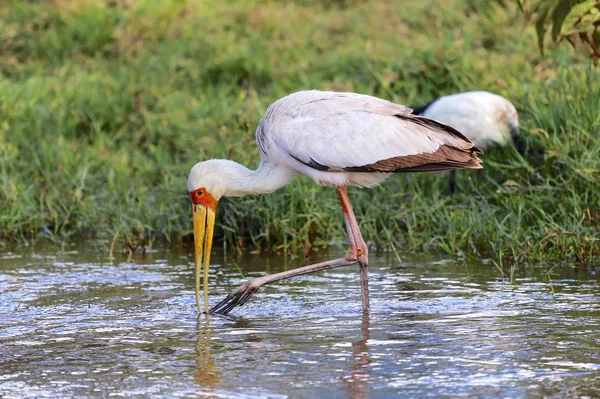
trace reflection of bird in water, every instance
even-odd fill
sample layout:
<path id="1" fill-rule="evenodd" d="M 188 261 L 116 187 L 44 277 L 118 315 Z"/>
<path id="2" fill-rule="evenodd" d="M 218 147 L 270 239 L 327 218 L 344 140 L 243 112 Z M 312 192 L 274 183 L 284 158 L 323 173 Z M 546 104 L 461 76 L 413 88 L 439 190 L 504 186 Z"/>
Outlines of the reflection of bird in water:
<path id="1" fill-rule="evenodd" d="M 465 168 L 481 168 L 477 154 L 481 153 L 469 139 L 455 129 L 438 122 L 412 114 L 409 108 L 374 97 L 352 93 L 304 91 L 284 97 L 270 106 L 257 128 L 256 139 L 262 159 L 259 168 L 253 171 L 230 160 L 210 160 L 198 163 L 191 169 L 188 180 L 188 189 L 193 205 L 196 264 L 196 295 L 199 308 L 200 268 L 204 267 L 204 302 L 208 313 L 208 271 L 217 203 L 221 197 L 269 193 L 287 184 L 294 175 L 299 173 L 309 176 L 318 184 L 337 187 L 351 248 L 346 257 L 250 280 L 233 291 L 210 311 L 226 314 L 236 307 L 242 305 L 263 285 L 298 275 L 359 263 L 363 311 L 369 308 L 367 277 L 368 250 L 360 231 L 346 191 L 347 184 L 368 187 L 381 183 L 393 173 L 437 171 Z"/>
<path id="2" fill-rule="evenodd" d="M 211 355 L 212 346 L 211 343 L 210 326 L 208 316 L 206 319 L 206 323 L 201 323 L 199 316 L 197 324 L 197 341 L 195 346 L 196 354 L 195 361 L 197 368 L 193 374 L 194 381 L 203 388 L 214 388 L 221 380 L 219 376 L 221 370 L 217 369 Z"/>
<path id="3" fill-rule="evenodd" d="M 519 123 L 517 111 L 513 104 L 504 97 L 485 91 L 472 91 L 440 97 L 424 106 L 414 108 L 414 113 L 418 115 L 433 119 L 453 127 L 471 139 L 476 147 L 488 152 L 495 147 L 505 147 L 512 142 L 522 155 L 525 151 L 525 143 L 519 134 Z M 451 170 L 449 188 L 451 192 L 455 192 L 455 172 Z"/>
<path id="4" fill-rule="evenodd" d="M 361 326 L 361 332 L 362 338 L 358 341 L 352 342 L 352 352 L 353 364 L 349 375 L 344 378 L 348 385 L 349 393 L 349 397 L 353 399 L 363 399 L 369 397 L 369 376 L 367 368 L 372 361 L 368 351 L 368 347 L 367 343 L 370 338 L 370 316 L 368 312 L 363 312 Z"/>

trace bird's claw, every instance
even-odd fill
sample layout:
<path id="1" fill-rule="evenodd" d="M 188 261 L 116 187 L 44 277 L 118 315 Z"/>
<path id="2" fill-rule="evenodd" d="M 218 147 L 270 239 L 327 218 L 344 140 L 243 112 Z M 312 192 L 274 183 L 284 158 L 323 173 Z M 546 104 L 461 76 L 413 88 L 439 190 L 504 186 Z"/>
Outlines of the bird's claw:
<path id="1" fill-rule="evenodd" d="M 252 279 L 242 284 L 231 292 L 219 303 L 209 310 L 209 313 L 217 313 L 226 315 L 236 307 L 244 305 L 258 290 L 261 286 Z"/>

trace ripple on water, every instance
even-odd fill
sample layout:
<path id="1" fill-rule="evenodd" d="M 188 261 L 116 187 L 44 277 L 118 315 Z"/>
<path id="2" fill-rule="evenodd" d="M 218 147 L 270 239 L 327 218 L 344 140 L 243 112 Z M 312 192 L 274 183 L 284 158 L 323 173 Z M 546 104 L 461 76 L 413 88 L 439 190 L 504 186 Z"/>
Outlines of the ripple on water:
<path id="1" fill-rule="evenodd" d="M 55 255 L 1 254 L 0 285 L 0 397 L 38 397 L 121 396 L 186 397 L 197 395 L 215 397 L 326 397 L 461 396 L 516 397 L 529 396 L 600 395 L 595 381 L 600 377 L 600 291 L 595 274 L 575 275 L 570 268 L 554 268 L 551 287 L 543 270 L 519 277 L 512 285 L 497 277 L 495 268 L 484 264 L 462 267 L 449 260 L 405 262 L 406 269 L 390 268 L 384 258 L 374 260 L 370 266 L 371 315 L 362 316 L 357 268 L 351 267 L 305 276 L 265 287 L 231 317 L 196 318 L 191 257 L 157 252 L 137 262 L 109 263 L 103 254 L 72 253 Z M 215 255 L 216 267 L 212 267 L 211 292 L 220 292 L 210 299 L 216 303 L 230 288 L 244 281 L 237 268 L 243 264 L 247 276 L 263 275 L 265 259 L 257 258 L 227 262 Z"/>

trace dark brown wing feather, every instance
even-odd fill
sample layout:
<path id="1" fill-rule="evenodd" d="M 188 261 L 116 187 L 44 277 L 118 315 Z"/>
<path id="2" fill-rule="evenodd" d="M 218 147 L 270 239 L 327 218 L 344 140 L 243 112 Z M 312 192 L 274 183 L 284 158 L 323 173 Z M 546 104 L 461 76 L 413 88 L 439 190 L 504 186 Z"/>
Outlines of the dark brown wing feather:
<path id="1" fill-rule="evenodd" d="M 397 118 L 409 119 L 414 123 L 421 125 L 430 129 L 441 130 L 452 135 L 464 143 L 471 144 L 471 146 L 466 148 L 460 148 L 448 145 L 442 145 L 435 152 L 403 156 L 380 160 L 371 164 L 341 168 L 333 168 L 319 163 L 311 158 L 309 163 L 304 162 L 304 164 L 320 171 L 339 172 L 345 171 L 354 172 L 404 173 L 452 170 L 465 168 L 482 169 L 481 161 L 476 154 L 483 154 L 481 150 L 473 146 L 471 140 L 461 133 L 452 127 L 428 118 L 414 115 L 404 114 L 397 114 Z"/>
<path id="2" fill-rule="evenodd" d="M 466 150 L 446 145 L 441 145 L 436 152 L 405 156 L 401 156 L 379 161 L 373 164 L 365 165 L 358 167 L 346 168 L 347 171 L 364 172 L 406 173 L 411 172 L 421 172 L 450 170 L 466 168 L 473 168 L 477 169 L 482 168 L 481 160 L 475 155 L 482 152 L 475 147 Z"/>

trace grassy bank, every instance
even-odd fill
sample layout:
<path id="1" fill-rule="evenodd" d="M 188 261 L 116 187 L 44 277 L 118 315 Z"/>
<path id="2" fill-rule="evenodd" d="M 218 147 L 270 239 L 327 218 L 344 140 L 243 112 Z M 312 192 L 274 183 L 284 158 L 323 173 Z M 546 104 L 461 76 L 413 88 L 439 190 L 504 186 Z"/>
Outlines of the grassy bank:
<path id="1" fill-rule="evenodd" d="M 258 121 L 271 102 L 290 92 L 309 88 L 358 91 L 406 104 L 424 103 L 441 94 L 476 89 L 495 91 L 511 99 L 520 111 L 523 136 L 541 150 L 524 160 L 512 148 L 484 156 L 486 170 L 458 172 L 459 194 L 445 196 L 446 174 L 395 176 L 376 189 L 350 191 L 365 236 L 375 247 L 441 251 L 520 262 L 555 260 L 591 262 L 600 254 L 600 73 L 568 49 L 550 49 L 546 58 L 538 54 L 534 29 L 522 28 L 523 21 L 515 7 L 504 7 L 481 0 L 427 1 L 328 2 L 324 1 L 244 1 L 56 0 L 45 2 L 13 1 L 0 6 L 0 139 L 0 235 L 3 245 L 46 238 L 58 242 L 84 236 L 102 238 L 118 247 L 153 245 L 190 238 L 190 207 L 185 188 L 188 169 L 200 159 L 226 157 L 250 166 L 259 164 L 253 136 Z M 233 246 L 274 249 L 300 252 L 307 242 L 320 246 L 341 243 L 345 232 L 335 190 L 319 188 L 306 178 L 298 177 L 287 187 L 271 195 L 222 201 L 218 212 L 219 236 Z"/>

